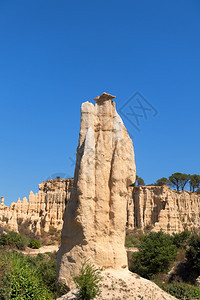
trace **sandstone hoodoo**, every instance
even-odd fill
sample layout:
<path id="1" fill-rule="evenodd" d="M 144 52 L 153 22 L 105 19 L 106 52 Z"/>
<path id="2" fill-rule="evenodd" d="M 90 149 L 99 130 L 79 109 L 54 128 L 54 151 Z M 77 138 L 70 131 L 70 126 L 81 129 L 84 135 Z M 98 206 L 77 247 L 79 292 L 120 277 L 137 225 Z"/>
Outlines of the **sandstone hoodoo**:
<path id="1" fill-rule="evenodd" d="M 66 283 L 70 289 L 73 285 L 71 279 L 71 273 L 75 274 L 80 271 L 81 264 L 84 260 L 89 258 L 91 262 L 98 266 L 108 269 L 108 268 L 119 269 L 127 267 L 127 256 L 124 245 L 127 216 L 127 207 L 128 187 L 135 182 L 135 165 L 133 145 L 121 118 L 116 111 L 115 102 L 111 100 L 115 97 L 104 92 L 100 97 L 95 98 L 96 104 L 94 105 L 88 102 L 83 103 L 81 107 L 81 123 L 74 178 L 74 186 L 65 211 L 61 245 L 58 255 L 58 279 L 60 283 Z"/>

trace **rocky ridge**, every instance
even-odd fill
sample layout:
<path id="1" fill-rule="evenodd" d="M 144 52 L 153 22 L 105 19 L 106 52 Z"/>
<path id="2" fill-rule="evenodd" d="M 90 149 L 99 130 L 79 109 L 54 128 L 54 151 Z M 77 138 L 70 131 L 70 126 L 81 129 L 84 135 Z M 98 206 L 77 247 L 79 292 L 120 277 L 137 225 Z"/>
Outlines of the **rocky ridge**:
<path id="1" fill-rule="evenodd" d="M 134 228 L 146 229 L 144 228 L 149 227 L 153 231 L 158 231 L 161 229 L 166 233 L 172 234 L 173 232 L 178 233 L 186 229 L 193 231 L 195 229 L 199 229 L 200 225 L 200 195 L 198 194 L 187 191 L 175 191 L 166 186 L 140 186 L 129 189 L 129 196 L 127 214 L 127 227 L 130 231 Z"/>
<path id="2" fill-rule="evenodd" d="M 63 225 L 63 216 L 66 205 L 67 200 L 69 199 L 71 190 L 73 183 L 73 179 L 62 179 L 58 178 L 42 182 L 39 186 L 39 192 L 35 194 L 31 191 L 29 195 L 29 201 L 25 196 L 21 201 L 19 197 L 18 202 L 12 202 L 9 208 L 4 203 L 4 197 L 1 198 L 0 211 L 0 226 L 7 229 L 16 231 L 20 231 L 20 226 L 24 226 L 28 230 L 35 233 L 37 235 L 41 235 L 42 231 L 48 232 L 51 226 L 57 229 L 57 230 L 61 230 Z"/>
<path id="3" fill-rule="evenodd" d="M 200 228 L 200 195 L 187 191 L 175 191 L 166 186 L 138 186 L 138 187 L 128 187 L 127 208 L 127 220 L 126 227 L 129 232 L 135 228 L 143 230 L 148 227 L 153 231 L 159 231 L 161 228 L 165 233 L 181 232 L 185 229 L 192 230 Z M 29 201 L 25 198 L 12 203 L 9 207 L 4 204 L 4 197 L 1 197 L 0 210 L 0 226 L 3 228 L 7 227 L 11 230 L 20 231 L 20 225 L 26 225 L 29 230 L 40 235 L 42 230 L 48 232 L 51 225 L 61 231 L 63 224 L 63 216 L 66 204 L 70 197 L 71 190 L 73 185 L 73 179 L 55 179 L 53 180 L 45 181 L 39 185 L 40 187 L 39 192 L 35 194 L 30 191 Z"/>

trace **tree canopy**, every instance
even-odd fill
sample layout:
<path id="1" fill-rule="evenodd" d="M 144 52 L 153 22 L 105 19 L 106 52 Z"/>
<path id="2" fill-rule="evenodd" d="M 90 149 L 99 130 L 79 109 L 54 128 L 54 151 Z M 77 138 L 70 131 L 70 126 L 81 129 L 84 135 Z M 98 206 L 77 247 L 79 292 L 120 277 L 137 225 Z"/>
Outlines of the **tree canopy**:
<path id="1" fill-rule="evenodd" d="M 173 238 L 168 234 L 166 234 L 161 231 L 159 232 L 152 232 L 145 236 L 141 239 L 141 243 L 139 247 L 139 251 L 132 254 L 133 259 L 132 264 L 131 271 L 138 273 L 140 275 L 149 279 L 155 274 L 160 273 L 158 272 L 164 273 L 168 271 L 176 256 L 177 250 L 176 246 L 173 243 Z"/>
<path id="2" fill-rule="evenodd" d="M 166 177 L 161 177 L 163 178 L 158 179 L 155 184 L 157 186 L 169 185 L 170 182 L 169 181 Z"/>
<path id="3" fill-rule="evenodd" d="M 185 186 L 189 180 L 190 179 L 190 175 L 183 173 L 182 173 L 176 172 L 178 173 L 173 173 L 170 177 L 169 175 L 170 186 L 175 187 L 178 192 L 181 189 L 183 191 Z"/>
<path id="4" fill-rule="evenodd" d="M 194 174 L 195 175 L 190 175 L 189 180 L 190 187 L 190 191 L 194 192 L 196 188 L 199 188 L 200 186 L 200 175 Z"/>
<path id="5" fill-rule="evenodd" d="M 136 180 L 134 185 L 137 186 L 145 186 L 145 183 L 143 179 L 137 175 L 136 176 Z"/>
<path id="6" fill-rule="evenodd" d="M 157 186 L 161 186 L 166 185 L 177 190 L 178 191 L 184 191 L 185 188 L 189 189 L 190 187 L 190 191 L 193 192 L 200 193 L 200 175 L 196 174 L 191 175 L 189 174 L 179 172 L 175 172 L 167 178 L 168 177 L 163 177 L 158 179 L 155 183 L 149 184 L 148 185 L 148 186 L 152 185 Z M 136 180 L 133 186 L 145 186 L 145 183 L 143 179 L 137 175 L 136 176 Z"/>

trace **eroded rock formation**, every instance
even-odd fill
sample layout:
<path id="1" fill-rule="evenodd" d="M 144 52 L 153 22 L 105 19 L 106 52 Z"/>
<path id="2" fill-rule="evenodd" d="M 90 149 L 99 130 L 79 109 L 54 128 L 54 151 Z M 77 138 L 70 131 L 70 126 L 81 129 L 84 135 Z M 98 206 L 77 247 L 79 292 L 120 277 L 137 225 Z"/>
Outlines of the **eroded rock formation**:
<path id="1" fill-rule="evenodd" d="M 138 228 L 143 230 L 147 227 L 152 228 L 153 232 L 162 229 L 165 233 L 180 232 L 186 229 L 191 230 L 200 228 L 200 195 L 186 191 L 182 191 L 178 192 L 165 186 L 161 187 L 149 186 L 142 186 L 138 187 L 128 187 L 127 210 L 127 229 L 132 230 Z M 20 231 L 21 226 L 26 226 L 30 231 L 40 235 L 42 230 L 48 232 L 51 225 L 61 231 L 63 224 L 63 215 L 66 203 L 70 197 L 70 193 L 73 183 L 73 179 L 63 179 L 59 181 L 55 180 L 44 182 L 40 185 L 39 193 L 35 194 L 30 191 L 29 201 L 25 198 L 12 203 L 10 207 L 4 205 L 4 197 L 1 197 L 0 212 L 0 226 L 9 228 L 11 230 Z"/>
<path id="2" fill-rule="evenodd" d="M 64 221 L 61 246 L 58 255 L 58 278 L 61 283 L 65 283 L 71 288 L 71 273 L 78 273 L 82 263 L 85 258 L 89 258 L 95 265 L 107 268 L 126 268 L 127 264 L 127 257 L 124 245 L 125 233 L 128 188 L 135 180 L 135 171 L 134 152 L 132 142 L 122 121 L 115 108 L 115 102 L 111 101 L 114 97 L 105 93 L 95 99 L 97 101 L 95 105 L 88 102 L 83 103 L 81 109 L 81 125 L 74 180 L 74 186 L 64 214 Z"/>
<path id="3" fill-rule="evenodd" d="M 187 191 L 180 191 L 178 192 L 169 188 L 166 186 L 138 186 L 140 187 L 129 188 L 129 198 L 128 202 L 127 225 L 128 229 L 133 229 L 134 227 L 143 229 L 147 226 L 151 227 L 153 231 L 158 231 L 161 229 L 165 232 L 170 234 L 174 232 L 178 233 L 186 229 L 191 230 L 200 228 L 200 195 Z"/>
<path id="4" fill-rule="evenodd" d="M 16 231 L 19 231 L 20 226 L 24 226 L 28 230 L 36 234 L 40 235 L 42 231 L 48 232 L 51 225 L 58 230 L 61 230 L 63 225 L 63 214 L 65 209 L 66 203 L 69 198 L 71 190 L 73 183 L 73 179 L 56 179 L 42 182 L 39 186 L 39 192 L 35 194 L 31 191 L 29 195 L 29 202 L 25 196 L 21 201 L 19 197 L 18 202 L 12 202 L 9 208 L 4 203 L 4 197 L 1 198 L 0 211 L 0 225 L 3 227 L 7 226 L 8 229 Z"/>

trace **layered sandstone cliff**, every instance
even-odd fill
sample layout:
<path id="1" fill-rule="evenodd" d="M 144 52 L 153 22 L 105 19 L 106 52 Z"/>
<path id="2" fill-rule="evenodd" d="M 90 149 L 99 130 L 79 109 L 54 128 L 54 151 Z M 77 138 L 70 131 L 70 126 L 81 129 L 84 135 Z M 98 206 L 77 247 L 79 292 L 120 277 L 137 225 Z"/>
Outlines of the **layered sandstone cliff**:
<path id="1" fill-rule="evenodd" d="M 128 230 L 132 230 L 136 228 L 144 230 L 147 227 L 152 228 L 153 231 L 159 231 L 161 228 L 165 233 L 180 232 L 185 229 L 192 230 L 200 228 L 200 195 L 186 191 L 178 191 L 172 190 L 166 186 L 161 187 L 151 186 L 142 186 L 138 187 L 128 187 L 127 210 L 127 221 L 126 226 Z M 39 192 L 36 194 L 30 191 L 29 201 L 25 198 L 12 203 L 10 207 L 4 205 L 4 197 L 1 197 L 0 212 L 0 226 L 9 228 L 10 230 L 19 231 L 22 226 L 26 226 L 30 231 L 40 235 L 42 230 L 48 232 L 51 225 L 61 231 L 63 224 L 63 215 L 66 204 L 70 197 L 70 193 L 73 185 L 73 179 L 55 179 L 44 182 L 39 185 Z"/>
<path id="2" fill-rule="evenodd" d="M 61 230 L 63 225 L 63 216 L 67 200 L 69 199 L 70 194 L 73 183 L 73 179 L 55 179 L 42 182 L 39 186 L 39 192 L 35 194 L 31 191 L 29 195 L 29 202 L 26 197 L 21 200 L 20 201 L 20 197 L 17 202 L 12 202 L 9 208 L 4 203 L 4 197 L 2 197 L 0 207 L 0 227 L 6 227 L 11 230 L 19 231 L 20 226 L 24 226 L 29 230 L 34 233 L 40 235 L 43 231 L 48 232 L 51 226 L 56 228 L 57 230 Z"/>
<path id="3" fill-rule="evenodd" d="M 111 101 L 113 96 L 105 93 L 94 100 L 98 101 L 94 104 L 87 102 L 82 104 L 81 111 L 81 125 L 74 180 L 74 186 L 64 214 L 64 225 L 63 225 L 61 246 L 58 253 L 58 280 L 62 283 L 66 283 L 70 288 L 72 284 L 70 274 L 79 272 L 82 262 L 86 259 L 90 258 L 91 262 L 98 266 L 106 268 L 122 268 L 127 266 L 127 257 L 124 245 L 127 214 L 127 202 L 128 188 L 135 180 L 135 171 L 134 152 L 132 142 L 122 121 L 116 110 L 114 101 Z"/>
<path id="4" fill-rule="evenodd" d="M 140 187 L 129 188 L 129 196 L 127 214 L 127 225 L 128 229 L 138 228 L 143 229 L 148 226 L 152 228 L 153 231 L 158 231 L 161 229 L 167 233 L 180 232 L 185 229 L 192 230 L 200 228 L 200 195 L 187 191 L 176 191 L 171 189 L 166 186 L 138 186 Z"/>

